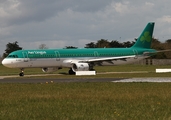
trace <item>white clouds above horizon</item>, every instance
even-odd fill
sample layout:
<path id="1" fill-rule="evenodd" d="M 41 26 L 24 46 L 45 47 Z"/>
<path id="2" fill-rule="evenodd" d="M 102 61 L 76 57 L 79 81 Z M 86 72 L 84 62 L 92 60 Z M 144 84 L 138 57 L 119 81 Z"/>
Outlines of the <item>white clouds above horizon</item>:
<path id="1" fill-rule="evenodd" d="M 0 54 L 4 52 L 6 44 L 9 42 L 13 42 L 18 41 L 19 45 L 25 49 L 37 49 L 41 43 L 46 44 L 50 48 L 61 48 L 72 45 L 78 47 L 84 47 L 86 43 L 100 39 L 117 40 L 127 41 L 128 40 L 134 40 L 134 38 L 139 36 L 140 33 L 144 28 L 147 23 L 153 21 L 156 23 L 154 34 L 155 37 L 162 41 L 171 38 L 171 17 L 170 13 L 171 9 L 170 7 L 171 1 L 169 0 L 162 0 L 164 1 L 156 0 L 141 1 L 131 0 L 105 0 L 107 1 L 100 0 L 96 0 L 92 1 L 88 0 L 48 0 L 50 1 L 42 0 L 0 0 Z"/>

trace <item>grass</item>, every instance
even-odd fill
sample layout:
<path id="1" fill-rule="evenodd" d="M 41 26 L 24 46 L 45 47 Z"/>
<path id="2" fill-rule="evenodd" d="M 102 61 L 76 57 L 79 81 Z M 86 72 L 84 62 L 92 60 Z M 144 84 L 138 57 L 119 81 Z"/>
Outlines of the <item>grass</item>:
<path id="1" fill-rule="evenodd" d="M 67 83 L 45 84 L 0 84 L 0 119 L 7 120 L 24 120 L 50 120 L 54 119 L 63 120 L 116 120 L 122 119 L 133 120 L 142 120 L 147 119 L 151 120 L 162 119 L 171 119 L 171 106 L 171 83 L 109 83 Z"/>

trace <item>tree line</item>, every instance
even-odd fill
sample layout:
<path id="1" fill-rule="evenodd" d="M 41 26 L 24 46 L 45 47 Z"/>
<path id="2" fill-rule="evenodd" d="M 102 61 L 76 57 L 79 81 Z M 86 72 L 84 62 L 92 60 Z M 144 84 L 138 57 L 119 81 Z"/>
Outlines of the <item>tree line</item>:
<path id="1" fill-rule="evenodd" d="M 126 48 L 130 47 L 135 44 L 136 38 L 135 41 L 120 42 L 116 40 L 108 41 L 110 40 L 104 39 L 99 39 L 101 40 L 97 40 L 97 42 L 92 42 L 85 44 L 85 48 Z M 171 49 L 171 39 L 166 40 L 164 43 L 160 42 L 158 39 L 154 38 L 153 37 L 152 42 L 151 48 L 153 49 L 160 50 L 158 51 L 162 50 L 166 50 Z M 8 43 L 6 46 L 5 53 L 3 54 L 3 58 L 5 58 L 10 53 L 17 50 L 21 50 L 23 48 L 19 46 L 17 41 L 13 42 L 15 43 Z M 160 52 L 153 56 L 152 57 L 152 58 L 159 59 L 171 59 L 171 51 L 167 51 L 169 52 Z M 45 44 L 41 44 L 38 49 L 48 49 L 48 48 Z M 79 47 L 71 46 L 65 46 L 64 50 L 65 49 L 76 49 Z"/>
<path id="2" fill-rule="evenodd" d="M 100 39 L 102 40 L 98 40 L 97 43 L 91 42 L 87 44 L 86 44 L 85 48 L 125 48 L 130 47 L 136 42 L 132 41 L 131 42 L 129 41 L 121 43 L 120 42 L 116 40 L 112 40 L 111 42 L 105 39 Z"/>

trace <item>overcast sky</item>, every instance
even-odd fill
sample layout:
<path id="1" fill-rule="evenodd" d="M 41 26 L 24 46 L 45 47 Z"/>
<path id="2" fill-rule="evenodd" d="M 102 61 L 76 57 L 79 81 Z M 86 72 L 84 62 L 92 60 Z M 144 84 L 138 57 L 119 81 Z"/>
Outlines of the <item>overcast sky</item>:
<path id="1" fill-rule="evenodd" d="M 134 38 L 138 37 L 148 22 L 155 21 L 154 37 L 159 39 L 162 43 L 166 40 L 171 38 L 171 0 L 0 0 L 0 54 L 4 53 L 7 43 L 12 42 L 18 41 L 19 46 L 25 49 L 38 49 L 40 44 L 46 44 L 48 48 L 63 48 L 66 46 L 73 46 L 81 48 L 85 47 L 85 44 L 92 42 L 96 42 L 100 39 L 117 40 L 121 42 L 128 41 L 134 41 Z"/>

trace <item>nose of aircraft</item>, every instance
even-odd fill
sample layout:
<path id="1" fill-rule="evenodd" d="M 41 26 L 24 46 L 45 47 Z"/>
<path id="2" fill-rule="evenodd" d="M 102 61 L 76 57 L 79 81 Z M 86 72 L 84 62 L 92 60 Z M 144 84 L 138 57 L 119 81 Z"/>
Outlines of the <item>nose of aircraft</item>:
<path id="1" fill-rule="evenodd" d="M 5 58 L 2 62 L 2 64 L 6 67 L 12 67 L 12 64 L 10 60 L 6 59 Z"/>
<path id="2" fill-rule="evenodd" d="M 2 62 L 2 63 L 5 67 L 8 63 L 6 59 L 5 58 Z"/>

